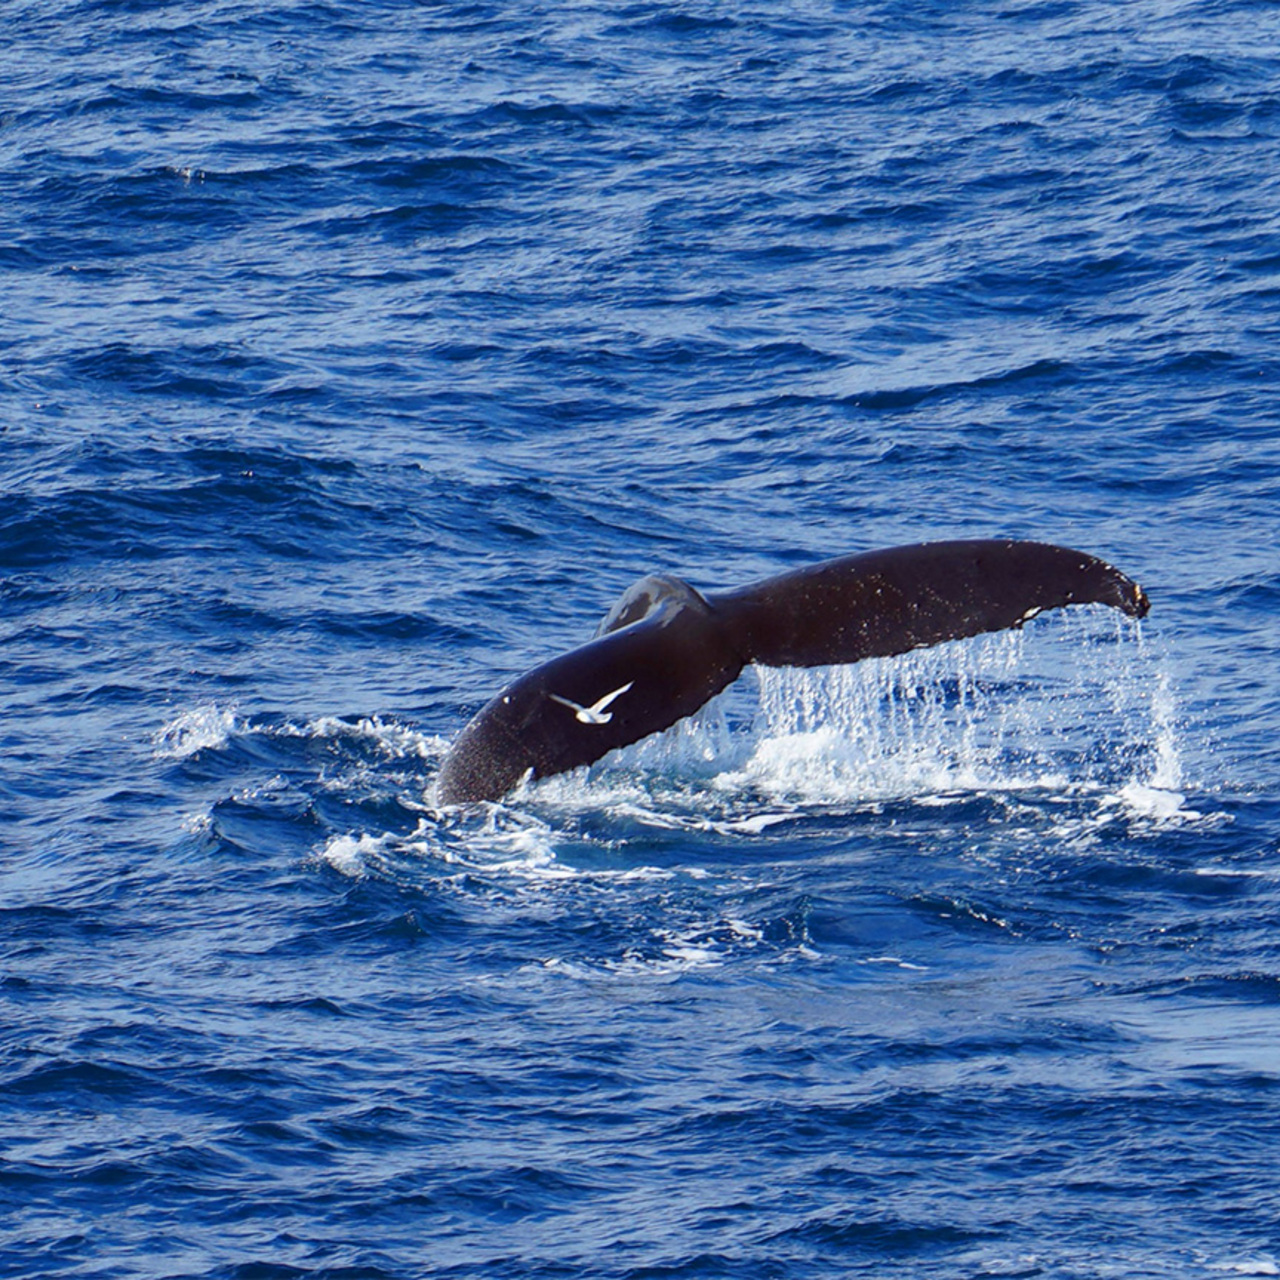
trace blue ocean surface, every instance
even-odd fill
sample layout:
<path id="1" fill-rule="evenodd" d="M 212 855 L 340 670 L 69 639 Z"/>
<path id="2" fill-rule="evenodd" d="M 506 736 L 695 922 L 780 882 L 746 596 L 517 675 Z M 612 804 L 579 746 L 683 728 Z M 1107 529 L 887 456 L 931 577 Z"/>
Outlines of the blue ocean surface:
<path id="1" fill-rule="evenodd" d="M 899 0 L 262 3 L 258 0 L 4 0 L 0 91 L 0 1276 L 262 1280 L 1142 1277 L 1280 1276 L 1280 6 L 1237 0 Z M 1044 615 L 1022 629 L 842 668 L 753 671 L 691 721 L 577 773 L 536 782 L 495 805 L 438 807 L 433 780 L 460 727 L 509 678 L 585 640 L 622 589 L 655 569 L 717 591 L 836 555 L 931 539 L 1004 536 L 1054 541 L 1101 555 L 1141 582 L 1153 604 L 1142 623 L 1094 605 Z"/>

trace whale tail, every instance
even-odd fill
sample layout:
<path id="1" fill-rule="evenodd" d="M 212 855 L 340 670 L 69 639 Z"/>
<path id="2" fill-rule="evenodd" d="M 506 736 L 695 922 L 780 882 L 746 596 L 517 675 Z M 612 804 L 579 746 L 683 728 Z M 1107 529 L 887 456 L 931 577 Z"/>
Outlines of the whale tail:
<path id="1" fill-rule="evenodd" d="M 870 657 L 889 656 L 947 641 L 1019 626 L 1043 611 L 1078 603 L 1104 603 L 1135 617 L 1145 616 L 1150 604 L 1140 587 L 1111 566 L 1094 556 L 1049 544 L 1021 541 L 954 541 L 911 545 L 834 559 L 708 598 L 746 660 L 772 666 L 809 666 L 855 662 Z"/>
<path id="2" fill-rule="evenodd" d="M 678 578 L 659 574 L 638 581 L 614 606 L 594 640 L 525 674 L 492 699 L 463 730 L 443 762 L 436 789 L 439 804 L 498 799 L 527 777 L 546 777 L 592 763 L 607 753 L 669 727 L 692 713 L 735 680 L 745 665 L 808 666 L 855 662 L 1021 625 L 1043 611 L 1081 603 L 1104 603 L 1137 618 L 1146 615 L 1150 602 L 1137 584 L 1096 556 L 1048 544 L 1018 541 L 960 541 L 912 545 L 830 560 L 730 591 L 704 596 Z"/>
<path id="3" fill-rule="evenodd" d="M 439 804 L 498 799 L 527 777 L 548 777 L 595 761 L 608 752 L 667 728 L 691 714 L 735 680 L 745 665 L 702 596 L 676 578 L 644 578 L 627 592 L 603 625 L 598 638 L 523 675 L 488 703 L 462 731 L 444 761 L 435 787 Z"/>

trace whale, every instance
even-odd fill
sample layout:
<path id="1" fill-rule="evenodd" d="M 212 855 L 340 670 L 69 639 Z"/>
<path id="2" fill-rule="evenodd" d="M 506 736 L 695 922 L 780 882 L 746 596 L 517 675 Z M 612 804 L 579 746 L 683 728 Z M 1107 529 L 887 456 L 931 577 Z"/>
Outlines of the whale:
<path id="1" fill-rule="evenodd" d="M 458 734 L 442 762 L 434 790 L 439 806 L 501 800 L 521 784 L 592 764 L 608 753 L 666 729 L 690 716 L 733 682 L 748 665 L 808 667 L 852 663 L 1023 625 L 1042 612 L 1077 604 L 1103 604 L 1139 619 L 1149 612 L 1149 598 L 1137 584 L 1100 557 L 1052 544 L 1018 540 L 968 540 L 919 543 L 828 559 L 727 591 L 702 593 L 677 576 L 656 573 L 640 579 L 618 599 L 590 641 L 527 672 L 495 695 Z"/>

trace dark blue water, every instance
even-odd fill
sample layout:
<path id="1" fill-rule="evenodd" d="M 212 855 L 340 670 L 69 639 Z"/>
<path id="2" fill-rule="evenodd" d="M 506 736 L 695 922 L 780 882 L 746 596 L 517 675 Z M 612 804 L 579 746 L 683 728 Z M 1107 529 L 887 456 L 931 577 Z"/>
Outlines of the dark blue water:
<path id="1" fill-rule="evenodd" d="M 1185 1277 L 1280 1275 L 1280 8 L 1242 3 L 542 3 L 8 3 L 0 7 L 0 941 L 0 1274 L 16 1277 L 592 1277 Z M 1105 555 L 1147 587 L 1154 611 L 1140 627 L 1094 609 L 1040 619 L 1025 631 L 841 671 L 752 675 L 690 727 L 485 810 L 436 811 L 431 786 L 448 740 L 506 678 L 582 640 L 631 579 L 660 568 L 714 590 L 836 554 L 942 536 L 1041 537 Z"/>

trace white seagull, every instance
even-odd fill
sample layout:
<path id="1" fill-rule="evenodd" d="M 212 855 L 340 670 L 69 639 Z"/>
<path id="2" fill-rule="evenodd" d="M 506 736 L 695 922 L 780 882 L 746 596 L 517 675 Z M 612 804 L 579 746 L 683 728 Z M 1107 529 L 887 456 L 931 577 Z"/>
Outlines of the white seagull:
<path id="1" fill-rule="evenodd" d="M 612 718 L 612 712 L 606 710 L 612 702 L 632 688 L 634 680 L 607 694 L 589 707 L 583 706 L 569 699 L 554 693 L 549 694 L 550 699 L 567 707 L 574 711 L 578 722 L 597 726 L 607 724 Z"/>

